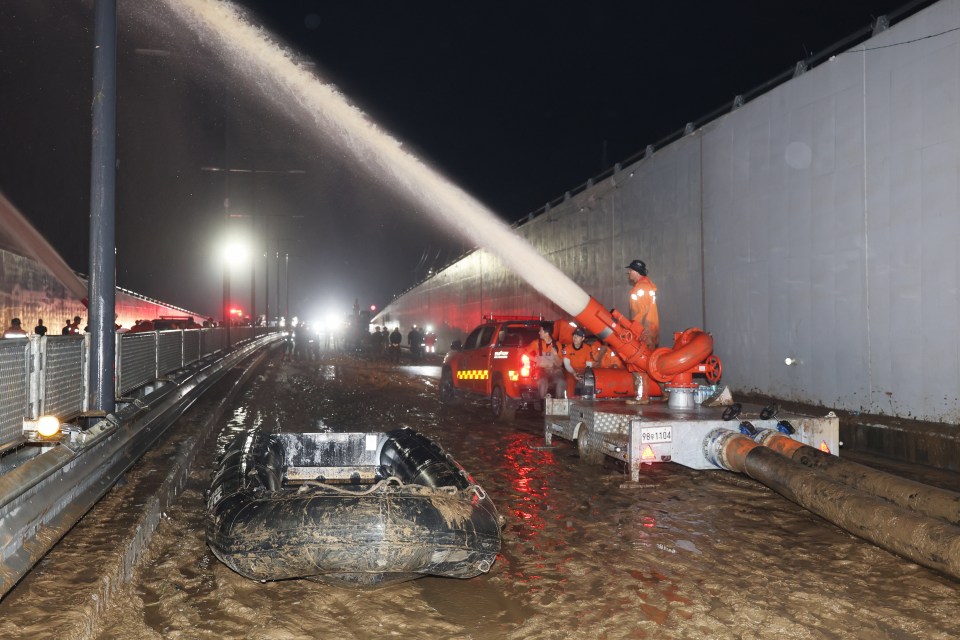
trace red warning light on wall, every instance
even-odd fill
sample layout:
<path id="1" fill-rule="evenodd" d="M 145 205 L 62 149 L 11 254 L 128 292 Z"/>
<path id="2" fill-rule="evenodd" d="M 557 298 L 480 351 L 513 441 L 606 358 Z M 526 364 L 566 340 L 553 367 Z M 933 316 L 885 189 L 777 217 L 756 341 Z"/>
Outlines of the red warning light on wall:
<path id="1" fill-rule="evenodd" d="M 372 304 L 371 306 L 370 304 L 370 310 L 371 312 L 375 312 L 377 309 L 376 305 Z"/>

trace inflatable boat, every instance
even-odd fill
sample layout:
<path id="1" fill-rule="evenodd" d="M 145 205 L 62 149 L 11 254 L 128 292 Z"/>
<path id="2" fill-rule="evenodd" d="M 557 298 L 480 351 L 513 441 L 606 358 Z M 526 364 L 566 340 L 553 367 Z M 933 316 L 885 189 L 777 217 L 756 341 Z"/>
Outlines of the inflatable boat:
<path id="1" fill-rule="evenodd" d="M 207 543 L 222 562 L 241 575 L 260 581 L 303 578 L 349 586 L 376 587 L 426 576 L 470 578 L 489 571 L 500 549 L 500 519 L 490 498 L 469 474 L 434 442 L 407 428 L 383 433 L 264 433 L 256 430 L 237 437 L 225 450 L 208 495 Z"/>

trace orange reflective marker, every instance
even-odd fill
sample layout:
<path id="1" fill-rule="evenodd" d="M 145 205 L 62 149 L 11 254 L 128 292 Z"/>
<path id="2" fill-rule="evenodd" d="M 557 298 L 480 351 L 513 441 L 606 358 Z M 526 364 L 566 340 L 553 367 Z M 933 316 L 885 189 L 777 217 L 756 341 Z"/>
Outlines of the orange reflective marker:
<path id="1" fill-rule="evenodd" d="M 819 450 L 826 453 L 831 453 L 829 448 L 825 441 L 823 440 L 822 440 L 819 446 Z"/>
<path id="2" fill-rule="evenodd" d="M 646 445 L 642 451 L 641 456 L 641 461 L 656 461 L 656 456 L 650 445 Z"/>

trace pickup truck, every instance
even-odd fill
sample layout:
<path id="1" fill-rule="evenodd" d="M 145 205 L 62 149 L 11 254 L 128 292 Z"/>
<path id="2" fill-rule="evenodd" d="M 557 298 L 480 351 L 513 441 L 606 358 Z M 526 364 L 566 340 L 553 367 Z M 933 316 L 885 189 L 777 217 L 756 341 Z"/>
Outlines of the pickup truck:
<path id="1" fill-rule="evenodd" d="M 535 317 L 491 316 L 484 317 L 484 322 L 473 330 L 462 343 L 455 341 L 443 362 L 439 391 L 440 401 L 445 404 L 453 404 L 466 396 L 487 397 L 494 419 L 512 421 L 517 409 L 524 405 L 539 405 L 542 399 L 538 389 L 536 363 L 524 350 L 538 335 L 541 320 Z"/>

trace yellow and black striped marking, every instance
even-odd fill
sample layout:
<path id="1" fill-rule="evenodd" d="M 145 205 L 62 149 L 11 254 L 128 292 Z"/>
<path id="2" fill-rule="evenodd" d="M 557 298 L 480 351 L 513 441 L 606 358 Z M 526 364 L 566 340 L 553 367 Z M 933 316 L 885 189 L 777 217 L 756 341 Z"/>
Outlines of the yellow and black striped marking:
<path id="1" fill-rule="evenodd" d="M 457 379 L 462 380 L 484 380 L 489 378 L 489 370 L 483 369 L 485 370 L 461 370 L 457 372 Z"/>

